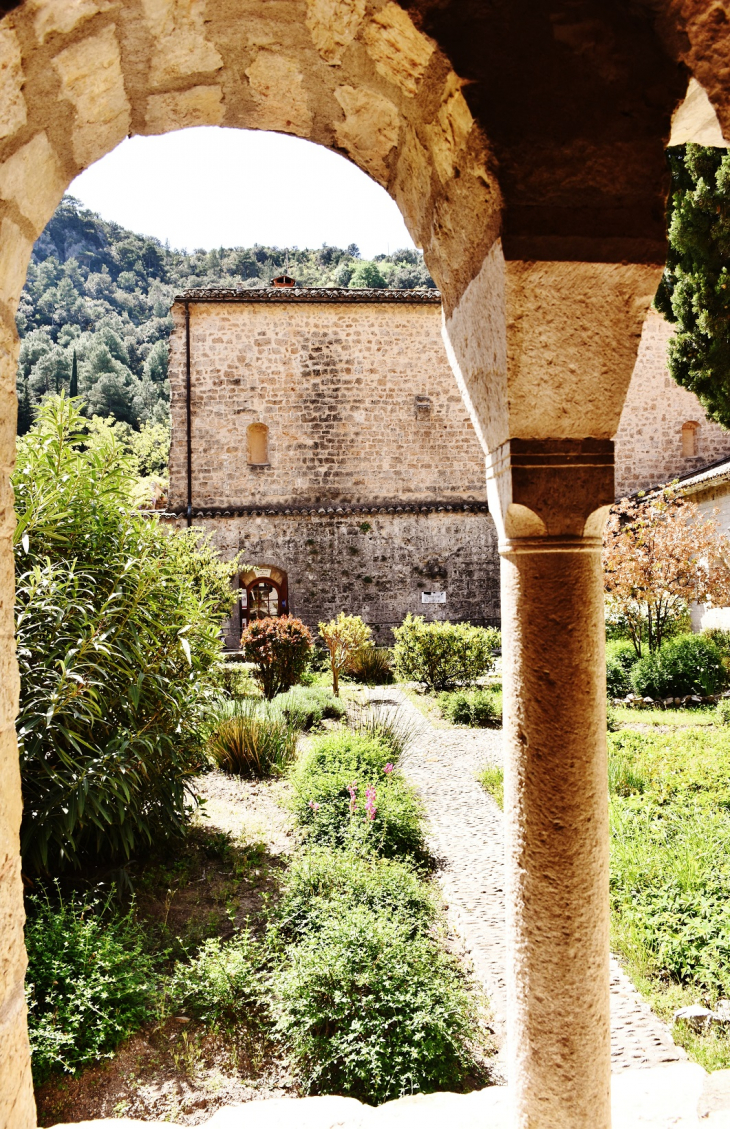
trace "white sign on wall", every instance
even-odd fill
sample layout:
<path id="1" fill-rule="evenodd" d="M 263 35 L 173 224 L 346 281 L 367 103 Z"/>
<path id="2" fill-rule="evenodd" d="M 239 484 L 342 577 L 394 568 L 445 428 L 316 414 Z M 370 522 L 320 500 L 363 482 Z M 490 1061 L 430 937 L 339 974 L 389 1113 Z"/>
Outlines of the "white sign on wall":
<path id="1" fill-rule="evenodd" d="M 427 604 L 431 603 L 440 604 L 446 604 L 446 593 L 437 591 L 433 592 L 424 592 L 421 593 L 422 603 Z"/>

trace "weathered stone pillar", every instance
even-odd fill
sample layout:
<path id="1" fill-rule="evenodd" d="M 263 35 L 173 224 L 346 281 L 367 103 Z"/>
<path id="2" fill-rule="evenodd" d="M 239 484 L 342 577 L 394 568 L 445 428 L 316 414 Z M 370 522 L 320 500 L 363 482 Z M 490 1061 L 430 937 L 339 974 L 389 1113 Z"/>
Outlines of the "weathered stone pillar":
<path id="1" fill-rule="evenodd" d="M 608 965 L 608 836 L 603 598 L 600 554 L 602 525 L 613 494 L 613 451 L 611 440 L 513 440 L 502 445 L 487 462 L 491 509 L 500 515 L 505 716 L 505 805 L 507 828 L 507 918 L 509 961 L 509 1077 L 514 1090 L 514 1123 L 521 1129 L 605 1129 L 610 1125 L 610 1043 Z"/>

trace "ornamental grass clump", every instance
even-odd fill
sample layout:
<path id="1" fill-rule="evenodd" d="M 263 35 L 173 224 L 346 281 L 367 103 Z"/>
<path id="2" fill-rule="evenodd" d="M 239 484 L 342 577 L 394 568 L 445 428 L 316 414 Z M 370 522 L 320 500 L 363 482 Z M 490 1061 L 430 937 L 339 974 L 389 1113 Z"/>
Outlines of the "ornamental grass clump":
<path id="1" fill-rule="evenodd" d="M 372 686 L 392 684 L 394 677 L 392 668 L 393 656 L 389 648 L 377 647 L 369 643 L 364 646 L 354 654 L 347 667 L 347 673 L 357 682 Z"/>
<path id="2" fill-rule="evenodd" d="M 209 754 L 220 769 L 228 774 L 259 778 L 281 775 L 295 757 L 298 729 L 283 713 L 276 711 L 259 701 L 246 699 L 220 702 L 211 713 L 211 732 L 207 746 Z"/>
<path id="3" fill-rule="evenodd" d="M 469 624 L 453 624 L 447 621 L 426 622 L 422 617 L 409 614 L 400 627 L 394 629 L 396 644 L 394 650 L 395 668 L 398 678 L 423 683 L 428 689 L 441 691 L 472 684 L 491 670 L 494 664 L 494 653 L 501 645 L 500 632 L 492 628 L 475 627 Z"/>
<path id="4" fill-rule="evenodd" d="M 259 683 L 264 697 L 269 700 L 273 699 L 276 695 L 287 691 L 298 682 L 307 668 L 312 648 L 312 637 L 308 628 L 298 619 L 290 615 L 283 617 L 269 617 L 252 621 L 243 633 L 240 644 L 246 660 L 254 664 L 254 676 Z"/>

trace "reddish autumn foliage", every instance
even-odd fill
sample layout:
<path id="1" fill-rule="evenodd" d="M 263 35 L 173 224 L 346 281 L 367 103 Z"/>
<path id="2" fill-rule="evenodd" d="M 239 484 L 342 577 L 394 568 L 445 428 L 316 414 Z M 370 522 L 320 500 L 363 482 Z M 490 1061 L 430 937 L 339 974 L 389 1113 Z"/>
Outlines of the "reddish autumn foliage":
<path id="1" fill-rule="evenodd" d="M 730 605 L 730 543 L 712 518 L 705 518 L 696 504 L 681 496 L 675 489 L 667 488 L 649 499 L 623 500 L 612 508 L 606 528 L 603 557 L 606 593 L 625 618 L 637 655 L 641 658 L 643 641 L 651 652 L 659 649 L 670 622 L 692 601 L 719 606 Z"/>
<path id="2" fill-rule="evenodd" d="M 298 682 L 306 667 L 312 646 L 312 637 L 308 628 L 298 619 L 290 615 L 285 617 L 269 617 L 251 622 L 242 635 L 241 644 L 246 659 L 256 665 L 255 676 L 260 683 L 265 697 L 270 700 L 277 694 L 286 691 Z"/>

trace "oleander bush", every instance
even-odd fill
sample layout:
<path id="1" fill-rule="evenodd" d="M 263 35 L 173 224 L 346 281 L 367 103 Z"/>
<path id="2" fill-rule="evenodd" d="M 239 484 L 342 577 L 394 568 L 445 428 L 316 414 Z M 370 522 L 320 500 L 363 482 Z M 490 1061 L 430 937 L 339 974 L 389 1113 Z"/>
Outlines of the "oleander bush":
<path id="1" fill-rule="evenodd" d="M 631 670 L 631 682 L 636 693 L 643 697 L 660 698 L 690 695 L 708 696 L 719 692 L 727 686 L 728 676 L 719 651 L 711 640 L 701 635 L 683 635 L 669 640 L 657 651 L 646 654 L 634 664 Z"/>
<path id="2" fill-rule="evenodd" d="M 312 648 L 312 637 L 308 628 L 298 619 L 290 615 L 283 617 L 269 617 L 251 622 L 242 634 L 241 645 L 246 660 L 254 664 L 254 676 L 259 683 L 264 697 L 269 700 L 273 699 L 276 695 L 287 691 L 298 682 L 307 669 Z"/>
<path id="3" fill-rule="evenodd" d="M 71 1073 L 111 1056 L 118 1044 L 153 1016 L 156 975 L 142 928 L 135 921 L 133 910 L 121 915 L 107 898 L 105 902 L 92 896 L 62 899 L 57 890 L 54 894 L 38 893 L 26 897 L 27 917 L 25 935 L 28 958 L 26 992 L 33 1078 L 38 1085 L 55 1072 Z"/>
<path id="4" fill-rule="evenodd" d="M 35 426 L 19 441 L 17 466 L 13 478 L 18 519 L 15 536 L 17 652 L 21 678 L 18 729 L 24 804 L 21 843 L 25 870 L 47 872 L 80 865 L 82 859 L 123 858 L 165 836 L 182 834 L 195 801 L 191 782 L 204 763 L 202 724 L 217 681 L 220 659 L 219 621 L 231 604 L 230 571 L 198 531 L 171 533 L 132 510 L 131 493 L 134 481 L 128 461 L 112 432 L 90 445 L 78 404 L 63 397 L 50 397 L 39 407 Z"/>
<path id="5" fill-rule="evenodd" d="M 453 624 L 447 621 L 426 622 L 422 617 L 409 615 L 402 625 L 394 630 L 396 641 L 394 652 L 395 668 L 398 678 L 422 683 L 432 690 L 448 690 L 458 686 L 471 685 L 491 670 L 494 664 L 494 652 L 500 647 L 501 637 L 497 629 L 477 627 L 467 624 Z"/>

